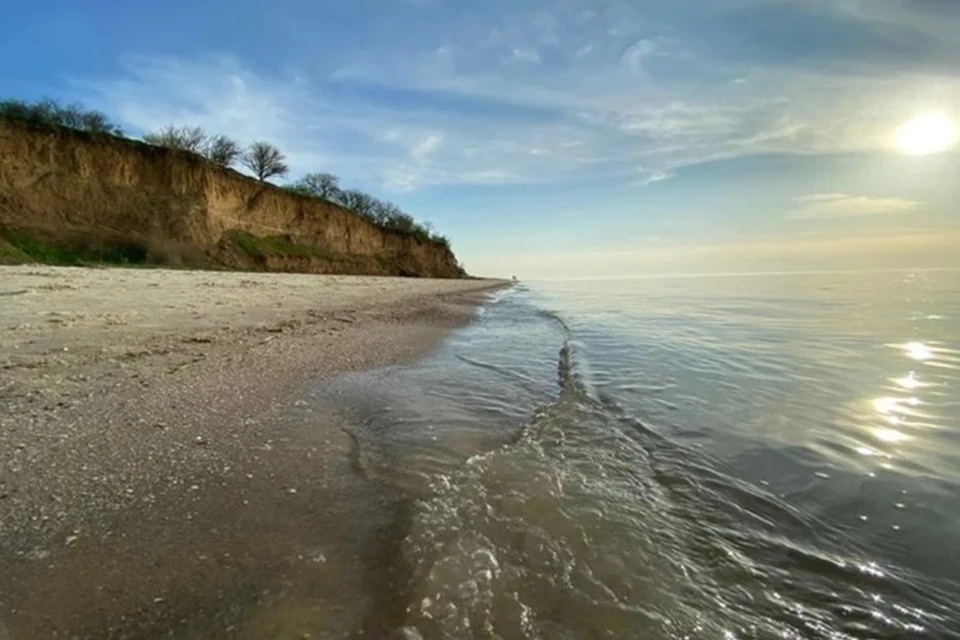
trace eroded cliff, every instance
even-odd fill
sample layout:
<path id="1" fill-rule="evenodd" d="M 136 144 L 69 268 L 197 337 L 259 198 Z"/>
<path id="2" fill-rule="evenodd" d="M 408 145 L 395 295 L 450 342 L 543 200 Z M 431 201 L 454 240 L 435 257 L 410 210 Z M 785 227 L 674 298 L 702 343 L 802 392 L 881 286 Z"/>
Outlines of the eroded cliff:
<path id="1" fill-rule="evenodd" d="M 445 246 L 410 235 L 385 230 L 337 204 L 297 195 L 212 164 L 193 154 L 151 146 L 136 141 L 57 128 L 32 128 L 0 122 L 0 256 L 9 261 L 44 255 L 91 255 L 121 261 L 288 271 L 450 277 L 462 275 L 454 254 Z"/>

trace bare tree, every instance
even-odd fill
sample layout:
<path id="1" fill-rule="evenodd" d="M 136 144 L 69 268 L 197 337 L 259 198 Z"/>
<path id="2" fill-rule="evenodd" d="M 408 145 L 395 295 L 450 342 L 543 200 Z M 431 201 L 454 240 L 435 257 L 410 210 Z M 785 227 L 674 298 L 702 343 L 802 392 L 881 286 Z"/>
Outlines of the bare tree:
<path id="1" fill-rule="evenodd" d="M 173 125 L 169 125 L 160 130 L 144 135 L 143 140 L 149 144 L 188 151 L 199 154 L 203 151 L 208 135 L 199 127 L 177 127 Z"/>
<path id="2" fill-rule="evenodd" d="M 340 202 L 347 208 L 369 219 L 374 220 L 377 210 L 378 202 L 375 198 L 364 192 L 356 189 L 344 190 L 340 195 Z"/>
<path id="3" fill-rule="evenodd" d="M 395 219 L 402 214 L 402 210 L 397 206 L 392 203 L 383 201 L 377 201 L 374 210 L 374 216 L 377 224 L 383 227 L 389 226 L 391 220 Z"/>
<path id="4" fill-rule="evenodd" d="M 297 190 L 328 200 L 332 200 L 336 201 L 341 193 L 339 186 L 339 177 L 326 173 L 311 173 L 303 176 L 294 186 Z"/>
<path id="5" fill-rule="evenodd" d="M 48 125 L 61 126 L 93 133 L 104 133 L 122 137 L 123 132 L 120 126 L 110 121 L 106 115 L 98 111 L 87 110 L 79 103 L 63 106 L 51 99 L 45 99 L 38 102 L 30 103 L 18 100 L 6 100 L 0 101 L 0 118 L 38 125 Z"/>
<path id="6" fill-rule="evenodd" d="M 224 167 L 229 167 L 241 156 L 242 152 L 238 143 L 224 135 L 219 134 L 209 138 L 204 146 L 203 155 L 209 160 L 214 163 Z"/>
<path id="7" fill-rule="evenodd" d="M 261 182 L 272 176 L 282 176 L 289 172 L 289 167 L 284 163 L 285 157 L 278 148 L 266 142 L 259 141 L 251 144 L 241 160 L 257 177 Z"/>

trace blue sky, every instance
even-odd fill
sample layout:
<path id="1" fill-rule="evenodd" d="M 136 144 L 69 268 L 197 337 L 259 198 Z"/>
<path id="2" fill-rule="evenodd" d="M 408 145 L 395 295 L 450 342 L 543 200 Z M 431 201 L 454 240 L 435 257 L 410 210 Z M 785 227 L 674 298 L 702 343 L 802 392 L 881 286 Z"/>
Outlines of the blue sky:
<path id="1" fill-rule="evenodd" d="M 401 206 L 451 237 L 458 254 L 473 273 L 557 277 L 688 271 L 738 271 L 958 265 L 960 241 L 960 158 L 955 151 L 911 157 L 893 147 L 897 128 L 915 115 L 937 110 L 960 120 L 960 3 L 950 0 L 694 0 L 614 2 L 581 0 L 456 2 L 445 0 L 135 2 L 50 0 L 42 3 L 3 3 L 0 23 L 10 26 L 0 42 L 0 71 L 9 97 L 78 100 L 105 111 L 135 136 L 170 123 L 196 125 L 246 141 L 265 138 L 287 151 L 293 174 L 324 170 Z"/>

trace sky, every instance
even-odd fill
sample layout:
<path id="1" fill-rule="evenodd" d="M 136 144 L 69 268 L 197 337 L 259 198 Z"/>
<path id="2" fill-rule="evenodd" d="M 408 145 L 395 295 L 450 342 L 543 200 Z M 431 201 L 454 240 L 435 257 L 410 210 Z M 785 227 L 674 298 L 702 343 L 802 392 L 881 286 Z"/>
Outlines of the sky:
<path id="1" fill-rule="evenodd" d="M 248 142 L 263 139 L 277 144 L 288 156 L 292 180 L 314 170 L 335 173 L 343 183 L 392 201 L 448 237 L 470 273 L 527 278 L 597 277 L 663 273 L 935 267 L 960 267 L 960 156 L 955 146 L 929 155 L 906 154 L 901 135 L 910 119 L 932 113 L 949 123 L 960 121 L 960 7 L 956 0 L 492 0 L 481 2 L 446 0 L 170 0 L 160 3 L 78 0 L 0 4 L 0 72 L 7 98 L 74 100 L 107 113 L 133 137 L 169 124 L 198 126 Z M 945 137 L 950 132 L 933 128 L 926 136 Z"/>

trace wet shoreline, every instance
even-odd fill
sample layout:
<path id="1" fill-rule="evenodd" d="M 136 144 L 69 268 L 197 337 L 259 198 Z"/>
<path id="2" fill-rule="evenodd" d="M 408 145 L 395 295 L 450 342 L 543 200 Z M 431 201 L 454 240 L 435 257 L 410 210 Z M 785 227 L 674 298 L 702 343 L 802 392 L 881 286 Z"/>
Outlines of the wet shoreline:
<path id="1" fill-rule="evenodd" d="M 110 347 L 126 350 L 118 354 L 93 353 L 75 339 L 84 332 L 91 343 L 111 334 L 109 328 L 50 323 L 50 327 L 18 329 L 18 337 L 32 332 L 32 342 L 4 343 L 0 428 L 0 617 L 10 637 L 155 638 L 377 637 L 381 630 L 370 626 L 403 616 L 402 599 L 392 596 L 404 579 L 383 580 L 382 562 L 394 555 L 410 506 L 401 495 L 357 474 L 352 466 L 349 418 L 335 408 L 310 404 L 305 388 L 340 374 L 409 361 L 430 350 L 449 330 L 468 322 L 494 282 L 446 283 L 396 281 L 407 289 L 390 294 L 394 281 L 334 279 L 304 300 L 312 284 L 298 277 L 296 291 L 280 299 L 304 309 L 270 309 L 270 294 L 242 306 L 257 321 L 231 316 L 221 326 L 192 327 L 151 317 L 142 330 L 122 325 Z M 43 269 L 33 281 L 53 285 L 42 292 L 95 290 L 99 283 L 76 280 L 78 270 Z M 218 288 L 254 288 L 260 293 L 285 283 L 239 284 L 245 273 L 205 290 L 203 302 L 216 314 Z M 154 272 L 115 272 L 108 277 L 160 279 L 161 291 L 181 275 L 166 279 Z M 367 298 L 344 299 L 335 295 L 367 282 Z M 59 311 L 54 298 L 40 303 L 42 311 Z M 210 283 L 208 273 L 193 276 Z"/>

